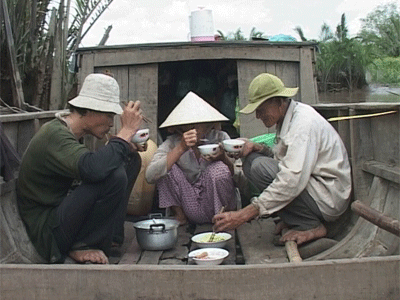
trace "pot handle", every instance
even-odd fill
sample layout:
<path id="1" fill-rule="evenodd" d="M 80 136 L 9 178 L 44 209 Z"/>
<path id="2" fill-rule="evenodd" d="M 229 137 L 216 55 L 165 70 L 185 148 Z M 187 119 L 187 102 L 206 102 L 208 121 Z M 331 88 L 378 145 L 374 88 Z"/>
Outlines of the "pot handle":
<path id="1" fill-rule="evenodd" d="M 158 218 L 162 218 L 163 217 L 162 213 L 154 213 L 152 214 L 148 214 L 149 219 Z"/>
<path id="2" fill-rule="evenodd" d="M 159 224 L 151 224 L 150 227 L 150 231 L 148 232 L 153 233 L 154 231 L 154 229 L 152 228 L 157 227 L 162 227 L 162 230 L 160 231 L 165 232 L 165 224 L 161 223 Z"/>

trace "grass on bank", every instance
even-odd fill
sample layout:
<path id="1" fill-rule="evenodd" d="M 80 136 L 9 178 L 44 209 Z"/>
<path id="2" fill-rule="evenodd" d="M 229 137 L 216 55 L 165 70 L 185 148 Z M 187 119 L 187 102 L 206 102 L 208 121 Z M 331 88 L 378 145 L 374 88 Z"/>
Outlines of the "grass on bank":
<path id="1" fill-rule="evenodd" d="M 369 65 L 367 69 L 370 76 L 370 82 L 372 83 L 389 85 L 394 86 L 400 86 L 400 57 L 388 57 L 384 58 L 375 59 L 373 63 Z"/>

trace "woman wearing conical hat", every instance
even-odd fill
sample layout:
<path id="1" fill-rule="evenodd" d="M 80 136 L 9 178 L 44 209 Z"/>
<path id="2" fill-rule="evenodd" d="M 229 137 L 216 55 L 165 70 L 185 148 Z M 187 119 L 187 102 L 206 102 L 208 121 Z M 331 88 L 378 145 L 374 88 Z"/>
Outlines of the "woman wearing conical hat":
<path id="1" fill-rule="evenodd" d="M 158 148 L 146 171 L 146 178 L 149 183 L 156 183 L 159 194 L 159 208 L 170 208 L 182 225 L 188 222 L 197 224 L 206 223 L 211 223 L 213 216 L 223 207 L 227 210 L 235 210 L 236 206 L 235 188 L 233 178 L 233 162 L 220 147 L 218 153 L 207 158 L 201 156 L 197 146 L 203 143 L 214 144 L 230 138 L 227 133 L 216 129 L 216 123 L 229 120 L 192 91 L 189 92 L 174 109 L 160 127 L 169 129 L 172 133 Z"/>

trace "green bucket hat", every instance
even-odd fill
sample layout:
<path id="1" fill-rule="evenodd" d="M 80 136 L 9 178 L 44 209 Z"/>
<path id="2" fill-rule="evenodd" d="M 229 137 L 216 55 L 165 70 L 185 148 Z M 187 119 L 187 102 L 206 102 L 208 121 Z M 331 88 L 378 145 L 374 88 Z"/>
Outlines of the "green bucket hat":
<path id="1" fill-rule="evenodd" d="M 249 104 L 242 109 L 239 113 L 249 114 L 253 112 L 265 101 L 271 98 L 276 97 L 293 97 L 298 91 L 299 87 L 293 88 L 288 88 L 284 86 L 283 82 L 279 78 L 274 75 L 267 73 L 262 73 L 253 79 L 249 87 L 248 94 Z"/>

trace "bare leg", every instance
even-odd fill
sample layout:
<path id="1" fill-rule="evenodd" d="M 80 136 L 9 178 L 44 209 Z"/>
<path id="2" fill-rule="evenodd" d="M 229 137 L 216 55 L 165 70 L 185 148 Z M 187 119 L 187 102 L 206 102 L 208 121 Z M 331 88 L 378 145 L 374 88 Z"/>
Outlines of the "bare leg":
<path id="1" fill-rule="evenodd" d="M 100 264 L 108 264 L 109 262 L 107 257 L 103 251 L 102 250 L 94 249 L 89 249 L 87 250 L 74 250 L 69 252 L 69 257 L 70 257 L 77 262 L 82 263 L 88 262 Z"/>
<path id="2" fill-rule="evenodd" d="M 172 206 L 171 208 L 175 217 L 176 220 L 180 222 L 180 225 L 184 225 L 188 223 L 188 222 L 187 218 L 182 209 L 180 206 Z"/>
<path id="3" fill-rule="evenodd" d="M 281 238 L 280 240 L 281 242 L 292 241 L 296 241 L 297 244 L 300 245 L 306 242 L 321 238 L 327 235 L 327 231 L 324 225 L 321 224 L 317 227 L 309 230 L 303 231 L 290 230 L 285 233 Z"/>
<path id="4" fill-rule="evenodd" d="M 276 225 L 274 232 L 275 235 L 281 234 L 283 229 L 288 228 L 288 226 L 285 222 L 281 221 L 279 221 Z"/>

